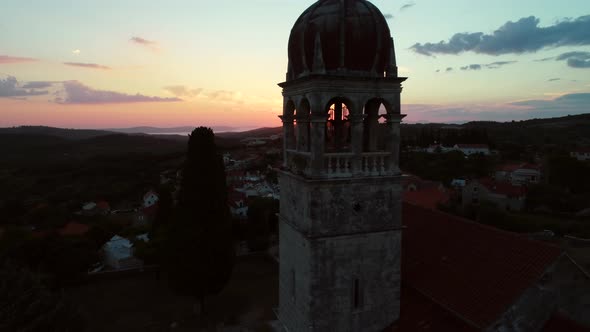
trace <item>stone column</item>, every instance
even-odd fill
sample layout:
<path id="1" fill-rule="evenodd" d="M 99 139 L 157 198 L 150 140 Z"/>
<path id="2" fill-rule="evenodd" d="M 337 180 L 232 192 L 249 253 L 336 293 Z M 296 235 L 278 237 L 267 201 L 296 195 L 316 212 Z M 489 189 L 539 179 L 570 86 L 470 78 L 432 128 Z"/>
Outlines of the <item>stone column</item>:
<path id="1" fill-rule="evenodd" d="M 279 117 L 283 124 L 283 166 L 286 167 L 288 158 L 287 154 L 287 150 L 293 149 L 295 148 L 294 135 L 295 135 L 294 130 L 294 117 L 291 115 L 283 115 Z"/>
<path id="2" fill-rule="evenodd" d="M 296 117 L 297 127 L 296 125 L 297 137 L 296 149 L 301 152 L 309 152 L 309 125 L 310 123 L 309 114 L 300 114 L 302 115 L 297 114 Z"/>
<path id="3" fill-rule="evenodd" d="M 384 116 L 387 121 L 387 135 L 388 149 L 391 153 L 391 161 L 387 170 L 388 173 L 395 174 L 399 173 L 399 157 L 401 138 L 401 133 L 400 126 L 402 119 L 407 115 L 403 114 L 396 113 L 394 114 L 389 114 Z"/>
<path id="4" fill-rule="evenodd" d="M 364 128 L 363 123 L 364 115 L 356 113 L 351 113 L 349 119 L 350 119 L 351 131 L 352 138 L 351 139 L 351 144 L 352 152 L 354 155 L 352 162 L 352 169 L 353 175 L 360 175 L 362 171 L 362 164 L 363 142 Z"/>
<path id="5" fill-rule="evenodd" d="M 327 119 L 324 114 L 312 114 L 310 122 L 311 124 L 311 144 L 310 148 L 311 156 L 311 175 L 314 177 L 320 177 L 324 175 L 326 171 L 324 156 L 325 150 L 325 130 Z"/>
<path id="6" fill-rule="evenodd" d="M 368 141 L 366 145 L 369 152 L 373 152 L 377 150 L 378 137 L 379 123 L 379 109 L 380 103 L 374 101 L 367 103 L 366 108 L 366 117 L 367 123 L 366 128 L 367 132 L 366 136 Z"/>

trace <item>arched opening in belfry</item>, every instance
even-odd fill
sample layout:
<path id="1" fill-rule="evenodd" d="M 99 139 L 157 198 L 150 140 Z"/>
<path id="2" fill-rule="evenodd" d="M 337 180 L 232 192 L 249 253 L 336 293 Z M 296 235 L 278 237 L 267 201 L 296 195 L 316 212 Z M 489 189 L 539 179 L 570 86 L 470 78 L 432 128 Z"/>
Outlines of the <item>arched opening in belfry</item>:
<path id="1" fill-rule="evenodd" d="M 303 152 L 310 152 L 310 127 L 311 109 L 309 101 L 304 97 L 299 104 L 295 111 L 295 121 L 296 143 L 296 150 Z"/>
<path id="2" fill-rule="evenodd" d="M 286 121 L 291 121 L 292 123 L 290 126 L 296 126 L 296 121 L 295 117 L 296 115 L 296 109 L 295 104 L 292 100 L 288 100 L 285 105 L 284 114 Z M 284 133 L 284 138 L 286 142 L 285 147 L 287 150 L 296 149 L 296 136 L 295 132 L 292 127 Z"/>
<path id="3" fill-rule="evenodd" d="M 351 113 L 350 102 L 349 102 L 343 98 L 333 98 L 328 104 L 326 110 L 327 119 L 326 126 L 326 152 L 339 153 L 351 152 L 351 130 L 350 117 Z"/>
<path id="4" fill-rule="evenodd" d="M 370 100 L 366 103 L 364 108 L 363 133 L 363 152 L 378 152 L 386 150 L 386 126 L 388 110 L 383 100 L 379 98 L 375 98 Z"/>

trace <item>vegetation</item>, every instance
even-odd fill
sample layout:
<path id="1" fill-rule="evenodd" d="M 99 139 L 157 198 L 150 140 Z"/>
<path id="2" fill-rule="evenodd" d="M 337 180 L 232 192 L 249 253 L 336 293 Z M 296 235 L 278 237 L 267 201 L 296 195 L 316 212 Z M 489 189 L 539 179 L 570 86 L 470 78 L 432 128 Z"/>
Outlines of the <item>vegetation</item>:
<path id="1" fill-rule="evenodd" d="M 248 219 L 247 240 L 248 246 L 251 251 L 259 251 L 268 249 L 270 242 L 270 235 L 272 230 L 276 230 L 278 219 L 276 215 L 279 211 L 279 201 L 272 198 L 254 198 L 249 202 L 248 209 Z"/>
<path id="2" fill-rule="evenodd" d="M 234 262 L 235 251 L 233 244 L 231 225 L 227 203 L 227 192 L 223 161 L 217 150 L 212 129 L 200 127 L 194 130 L 189 138 L 187 156 L 182 175 L 181 189 L 178 200 L 178 208 L 167 229 L 163 247 L 163 256 L 162 265 L 168 274 L 172 287 L 182 294 L 191 295 L 203 302 L 206 297 L 219 293 L 229 280 Z"/>
<path id="3" fill-rule="evenodd" d="M 55 293 L 44 287 L 37 277 L 25 269 L 20 269 L 8 264 L 3 264 L 0 268 L 0 331 L 56 332 L 76 332 L 85 330 L 85 321 L 75 307 L 65 300 L 63 296 Z"/>
<path id="4" fill-rule="evenodd" d="M 473 154 L 466 158 L 460 151 L 453 151 L 448 153 L 434 154 L 415 152 L 408 152 L 402 153 L 400 162 L 402 169 L 407 172 L 411 173 L 426 179 L 440 181 L 447 185 L 455 178 L 470 177 L 476 178 L 489 175 L 494 167 L 495 161 L 492 157 L 479 154 Z"/>

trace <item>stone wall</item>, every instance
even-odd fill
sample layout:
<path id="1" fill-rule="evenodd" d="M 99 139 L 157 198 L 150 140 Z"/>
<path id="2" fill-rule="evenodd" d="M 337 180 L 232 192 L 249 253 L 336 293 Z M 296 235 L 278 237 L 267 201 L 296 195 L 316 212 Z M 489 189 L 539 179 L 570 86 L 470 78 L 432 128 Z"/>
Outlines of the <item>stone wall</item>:
<path id="1" fill-rule="evenodd" d="M 279 179 L 281 188 L 280 235 L 280 299 L 279 314 L 281 322 L 291 331 L 381 331 L 399 318 L 400 301 L 401 217 L 399 177 L 317 180 L 304 179 L 289 173 L 282 173 Z"/>

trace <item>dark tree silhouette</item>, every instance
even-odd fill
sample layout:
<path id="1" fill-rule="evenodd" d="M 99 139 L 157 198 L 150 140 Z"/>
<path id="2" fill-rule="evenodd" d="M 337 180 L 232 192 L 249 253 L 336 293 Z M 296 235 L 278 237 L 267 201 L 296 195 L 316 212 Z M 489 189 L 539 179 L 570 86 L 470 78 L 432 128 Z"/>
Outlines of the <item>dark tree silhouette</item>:
<path id="1" fill-rule="evenodd" d="M 227 192 L 223 160 L 217 151 L 212 130 L 204 127 L 199 127 L 192 132 L 189 138 L 187 156 L 183 171 L 177 211 L 169 224 L 163 249 L 164 259 L 161 264 L 167 272 L 172 287 L 181 293 L 194 296 L 203 303 L 205 297 L 219 293 L 229 280 L 233 267 L 235 251 L 232 238 L 231 225 L 227 203 Z"/>

